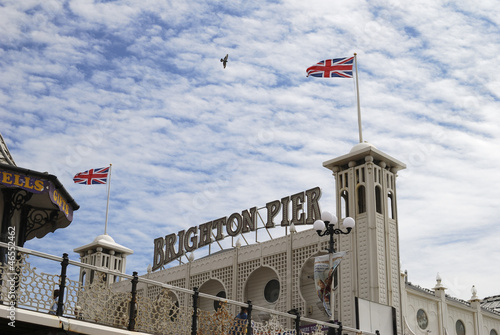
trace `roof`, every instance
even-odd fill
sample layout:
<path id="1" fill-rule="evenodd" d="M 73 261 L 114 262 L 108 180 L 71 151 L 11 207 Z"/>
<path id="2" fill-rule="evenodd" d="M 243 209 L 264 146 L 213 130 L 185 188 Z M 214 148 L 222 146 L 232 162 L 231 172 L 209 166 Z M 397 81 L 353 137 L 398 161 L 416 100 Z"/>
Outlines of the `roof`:
<path id="1" fill-rule="evenodd" d="M 40 172 L 24 168 L 18 167 L 15 165 L 4 164 L 3 162 L 0 162 L 0 169 L 4 169 L 8 171 L 20 173 L 27 176 L 31 176 L 42 179 L 48 180 L 54 184 L 54 188 L 60 192 L 64 196 L 68 203 L 72 206 L 73 210 L 78 210 L 80 206 L 78 204 L 71 196 L 62 184 L 55 175 L 48 174 L 47 172 Z"/>
<path id="2" fill-rule="evenodd" d="M 359 143 L 354 146 L 348 154 L 329 160 L 323 163 L 323 166 L 333 171 L 337 171 L 340 169 L 348 167 L 351 161 L 365 161 L 366 156 L 371 156 L 376 164 L 381 164 L 379 163 L 384 162 L 386 167 L 390 168 L 395 174 L 398 171 L 406 168 L 406 165 L 398 160 L 384 153 L 368 142 Z"/>
<path id="3" fill-rule="evenodd" d="M 482 300 L 481 305 L 481 307 L 486 308 L 492 309 L 500 312 L 500 295 L 495 295 L 497 296 L 488 297 Z"/>
<path id="4" fill-rule="evenodd" d="M 74 252 L 80 253 L 85 252 L 88 250 L 98 248 L 96 247 L 101 247 L 105 249 L 112 250 L 119 252 L 123 254 L 133 254 L 133 250 L 125 247 L 115 242 L 113 238 L 107 234 L 103 234 L 96 237 L 93 242 L 83 246 L 74 249 Z"/>
<path id="5" fill-rule="evenodd" d="M 40 211 L 44 212 L 47 218 L 40 220 L 35 224 L 31 224 L 27 225 L 23 235 L 18 242 L 21 246 L 26 241 L 36 238 L 41 238 L 57 229 L 66 227 L 73 221 L 73 212 L 79 209 L 79 206 L 67 191 L 57 177 L 53 175 L 19 167 L 6 162 L 5 164 L 3 159 L 0 163 L 0 173 L 3 177 L 0 181 L 0 190 L 15 194 L 18 190 L 22 190 L 30 194 L 23 206 L 28 210 L 28 215 L 32 215 Z"/>

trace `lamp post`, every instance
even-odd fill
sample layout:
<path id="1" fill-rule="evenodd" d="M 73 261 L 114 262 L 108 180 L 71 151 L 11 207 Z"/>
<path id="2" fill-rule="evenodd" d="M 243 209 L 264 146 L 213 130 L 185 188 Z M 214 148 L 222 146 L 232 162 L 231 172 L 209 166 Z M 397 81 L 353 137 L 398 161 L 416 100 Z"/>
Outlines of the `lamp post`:
<path id="1" fill-rule="evenodd" d="M 336 216 L 326 211 L 321 214 L 321 220 L 316 220 L 313 225 L 313 229 L 316 231 L 319 236 L 329 235 L 329 245 L 328 249 L 329 257 L 329 265 L 331 270 L 333 263 L 333 255 L 336 251 L 335 248 L 334 235 L 345 234 L 349 234 L 355 225 L 355 221 L 353 218 L 349 217 L 344 218 L 343 223 L 344 228 L 348 231 L 344 231 L 339 228 L 335 227 L 338 222 L 338 220 Z M 334 283 L 333 272 L 332 274 L 332 282 L 330 286 L 330 312 L 331 310 L 330 322 L 334 324 L 334 308 L 335 304 L 334 293 Z M 339 322 L 339 329 L 341 334 L 341 325 Z M 328 334 L 334 333 L 329 330 Z"/>

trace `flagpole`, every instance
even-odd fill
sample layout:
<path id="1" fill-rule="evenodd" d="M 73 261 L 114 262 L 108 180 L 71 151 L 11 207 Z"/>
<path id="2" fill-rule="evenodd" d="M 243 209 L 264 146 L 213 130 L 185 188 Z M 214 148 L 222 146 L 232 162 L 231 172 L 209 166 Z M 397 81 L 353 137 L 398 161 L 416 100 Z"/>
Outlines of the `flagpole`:
<path id="1" fill-rule="evenodd" d="M 358 121 L 359 137 L 359 142 L 363 144 L 362 131 L 361 121 L 360 102 L 359 91 L 358 76 L 357 55 L 358 54 L 354 53 L 355 70 L 356 76 L 355 75 L 356 86 L 357 106 Z"/>
<path id="2" fill-rule="evenodd" d="M 109 169 L 108 178 L 107 182 L 108 186 L 107 203 L 106 210 L 105 224 L 104 235 L 107 235 L 107 231 L 108 215 L 109 206 L 110 192 L 111 173 L 112 164 L 110 162 Z"/>

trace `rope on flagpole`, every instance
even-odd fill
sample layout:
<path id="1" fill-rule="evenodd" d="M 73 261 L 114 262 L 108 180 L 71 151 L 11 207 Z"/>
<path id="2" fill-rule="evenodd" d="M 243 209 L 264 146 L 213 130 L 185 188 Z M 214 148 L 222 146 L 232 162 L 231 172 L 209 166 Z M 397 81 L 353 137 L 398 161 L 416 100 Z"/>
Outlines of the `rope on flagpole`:
<path id="1" fill-rule="evenodd" d="M 109 169 L 108 178 L 107 182 L 108 186 L 107 203 L 106 209 L 105 226 L 104 233 L 106 236 L 107 232 L 108 214 L 109 207 L 110 191 L 111 173 L 112 164 L 110 162 Z"/>
<path id="2" fill-rule="evenodd" d="M 358 54 L 354 53 L 355 70 L 356 76 L 355 75 L 356 86 L 357 107 L 358 120 L 359 140 L 360 143 L 363 143 L 362 132 L 361 120 L 360 103 L 359 91 L 358 76 L 357 55 Z"/>

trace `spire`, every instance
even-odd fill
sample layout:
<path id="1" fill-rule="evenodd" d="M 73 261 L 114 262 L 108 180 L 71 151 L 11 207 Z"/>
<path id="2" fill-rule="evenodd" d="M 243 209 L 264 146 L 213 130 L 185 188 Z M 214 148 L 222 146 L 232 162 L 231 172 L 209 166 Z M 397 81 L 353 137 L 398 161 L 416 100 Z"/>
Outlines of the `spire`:
<path id="1" fill-rule="evenodd" d="M 474 284 L 471 289 L 471 291 L 472 295 L 470 300 L 471 302 L 474 301 L 480 301 L 480 300 L 477 295 L 477 290 Z"/>
<path id="2" fill-rule="evenodd" d="M 434 290 L 446 290 L 446 287 L 442 285 L 442 279 L 439 273 L 437 273 L 436 278 L 436 286 L 435 284 Z"/>
<path id="3" fill-rule="evenodd" d="M 0 163 L 16 166 L 16 164 L 13 159 L 9 151 L 4 139 L 0 132 Z"/>

